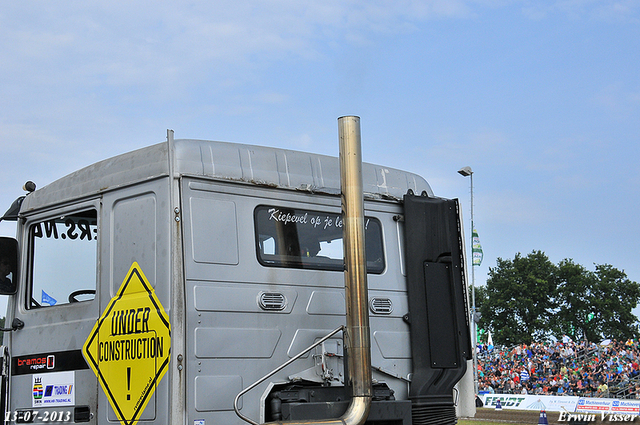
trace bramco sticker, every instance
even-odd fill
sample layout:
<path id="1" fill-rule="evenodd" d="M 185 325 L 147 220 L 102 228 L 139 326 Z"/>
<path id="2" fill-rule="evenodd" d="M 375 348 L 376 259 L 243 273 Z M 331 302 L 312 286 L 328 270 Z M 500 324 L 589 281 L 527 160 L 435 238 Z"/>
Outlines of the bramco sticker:
<path id="1" fill-rule="evenodd" d="M 111 299 L 108 305 L 95 325 L 83 347 L 83 354 L 96 375 L 120 422 L 125 425 L 132 425 L 136 424 L 159 383 L 167 370 L 170 358 L 170 324 L 167 314 L 137 262 L 134 261 L 115 297 Z"/>
<path id="2" fill-rule="evenodd" d="M 12 375 L 19 375 L 39 373 L 38 374 L 87 369 L 89 368 L 84 359 L 80 350 L 70 350 L 59 352 L 52 352 L 14 356 L 12 359 Z"/>

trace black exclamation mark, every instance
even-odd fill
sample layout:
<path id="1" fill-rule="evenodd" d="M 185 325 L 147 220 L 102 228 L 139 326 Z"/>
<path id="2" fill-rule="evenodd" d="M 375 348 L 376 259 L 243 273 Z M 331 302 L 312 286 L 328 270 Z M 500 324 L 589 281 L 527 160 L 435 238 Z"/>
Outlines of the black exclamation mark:
<path id="1" fill-rule="evenodd" d="M 130 391 L 131 367 L 127 367 L 127 390 Z M 130 400 L 130 394 L 127 394 L 127 400 Z"/>

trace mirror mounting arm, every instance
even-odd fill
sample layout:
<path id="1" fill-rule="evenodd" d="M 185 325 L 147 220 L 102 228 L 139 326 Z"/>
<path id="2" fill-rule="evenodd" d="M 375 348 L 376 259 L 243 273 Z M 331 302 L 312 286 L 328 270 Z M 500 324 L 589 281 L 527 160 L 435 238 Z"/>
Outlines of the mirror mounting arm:
<path id="1" fill-rule="evenodd" d="M 0 328 L 0 331 L 5 332 L 9 332 L 23 329 L 25 324 L 22 320 L 18 318 L 14 318 L 12 322 L 12 324 L 11 328 Z"/>

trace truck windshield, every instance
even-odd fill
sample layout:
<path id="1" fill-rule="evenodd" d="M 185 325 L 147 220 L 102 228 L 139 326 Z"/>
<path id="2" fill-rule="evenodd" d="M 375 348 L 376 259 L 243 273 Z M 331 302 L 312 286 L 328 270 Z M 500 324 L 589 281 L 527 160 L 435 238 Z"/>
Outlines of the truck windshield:
<path id="1" fill-rule="evenodd" d="M 72 214 L 67 214 L 35 223 L 30 228 L 30 239 L 32 250 L 32 255 L 29 294 L 27 301 L 27 308 L 34 308 L 56 306 L 75 302 L 91 300 L 95 297 L 96 282 L 97 240 L 97 215 L 95 209 Z"/>
<path id="2" fill-rule="evenodd" d="M 341 214 L 290 208 L 285 208 L 263 205 L 255 208 L 255 222 L 258 261 L 265 266 L 344 271 L 343 239 L 343 223 Z M 380 223 L 376 218 L 365 217 L 365 233 L 367 273 L 382 273 L 384 269 L 384 258 L 382 244 L 382 232 Z"/>

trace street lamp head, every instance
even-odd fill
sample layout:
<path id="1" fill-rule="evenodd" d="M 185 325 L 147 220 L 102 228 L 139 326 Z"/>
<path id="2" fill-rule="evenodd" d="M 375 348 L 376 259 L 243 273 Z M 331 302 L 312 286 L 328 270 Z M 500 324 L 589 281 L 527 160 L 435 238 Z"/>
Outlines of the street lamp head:
<path id="1" fill-rule="evenodd" d="M 473 172 L 471 168 L 472 167 L 466 166 L 457 171 L 460 175 L 467 177 L 470 176 L 474 173 Z"/>

